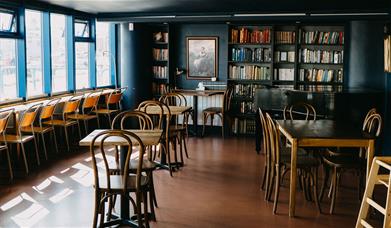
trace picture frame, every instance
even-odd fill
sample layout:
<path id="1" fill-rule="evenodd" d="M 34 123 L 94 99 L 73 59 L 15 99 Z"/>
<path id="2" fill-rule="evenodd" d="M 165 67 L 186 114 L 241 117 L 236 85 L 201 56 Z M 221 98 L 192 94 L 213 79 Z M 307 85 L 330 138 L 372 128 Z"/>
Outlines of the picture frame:
<path id="1" fill-rule="evenodd" d="M 186 46 L 187 68 L 187 79 L 204 80 L 216 80 L 218 72 L 218 37 L 195 37 L 186 37 Z"/>

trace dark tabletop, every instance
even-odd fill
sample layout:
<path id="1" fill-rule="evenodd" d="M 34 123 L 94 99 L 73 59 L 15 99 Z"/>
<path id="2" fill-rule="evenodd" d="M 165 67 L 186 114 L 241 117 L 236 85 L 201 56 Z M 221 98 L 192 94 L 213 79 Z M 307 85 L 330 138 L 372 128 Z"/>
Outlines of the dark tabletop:
<path id="1" fill-rule="evenodd" d="M 293 137 L 298 139 L 311 138 L 317 138 L 340 139 L 362 139 L 375 138 L 370 135 L 362 132 L 361 126 L 355 126 L 346 122 L 338 122 L 331 120 L 318 120 L 314 121 L 298 120 L 277 120 L 277 123 L 288 133 Z"/>

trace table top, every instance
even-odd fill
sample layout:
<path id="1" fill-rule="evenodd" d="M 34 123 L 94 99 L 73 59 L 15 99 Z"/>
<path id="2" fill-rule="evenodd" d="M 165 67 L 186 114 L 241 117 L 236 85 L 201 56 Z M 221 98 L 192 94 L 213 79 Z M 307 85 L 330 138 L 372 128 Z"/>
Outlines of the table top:
<path id="1" fill-rule="evenodd" d="M 298 120 L 277 120 L 277 123 L 281 129 L 287 133 L 294 138 L 299 139 L 337 139 L 372 139 L 376 137 L 367 134 L 362 131 L 361 126 L 354 126 L 350 125 L 345 122 L 339 122 L 331 120 L 318 120 L 314 121 Z"/>
<path id="2" fill-rule="evenodd" d="M 139 137 L 144 144 L 145 146 L 156 145 L 159 143 L 161 136 L 163 132 L 162 130 L 146 130 L 128 129 L 130 130 L 126 130 L 134 133 Z M 80 141 L 79 144 L 81 146 L 90 146 L 91 143 L 94 137 L 98 134 L 103 131 L 107 130 L 109 129 L 96 129 Z M 119 137 L 110 137 L 105 141 L 105 145 L 126 145 L 127 143 L 123 138 Z M 95 146 L 98 146 L 100 142 L 100 138 L 98 138 L 95 142 Z"/>
<path id="3" fill-rule="evenodd" d="M 184 113 L 190 110 L 191 110 L 192 107 L 190 106 L 168 106 L 168 107 L 170 110 L 171 115 L 179 115 Z M 148 114 L 159 114 L 161 110 L 160 109 L 158 106 L 148 106 L 145 112 Z M 164 114 L 167 114 L 167 109 L 164 105 L 163 108 Z"/>
<path id="4" fill-rule="evenodd" d="M 225 91 L 223 90 L 202 90 L 204 91 L 198 90 L 177 90 L 175 91 L 184 94 L 182 95 L 195 96 L 211 96 L 215 95 L 224 94 Z"/>

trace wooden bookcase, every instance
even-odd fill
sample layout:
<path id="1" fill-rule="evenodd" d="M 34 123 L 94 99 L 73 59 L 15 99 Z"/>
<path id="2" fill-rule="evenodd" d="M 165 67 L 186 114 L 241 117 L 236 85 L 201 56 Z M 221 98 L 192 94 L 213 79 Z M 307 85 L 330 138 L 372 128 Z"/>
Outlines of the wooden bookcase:
<path id="1" fill-rule="evenodd" d="M 234 95 L 232 103 L 232 113 L 234 117 L 233 134 L 254 134 L 253 125 L 255 118 L 254 93 L 256 88 L 275 86 L 287 89 L 294 89 L 313 92 L 334 92 L 342 90 L 343 84 L 344 26 L 338 25 L 296 25 L 283 24 L 279 25 L 230 25 L 228 37 L 228 86 L 234 86 Z"/>
<path id="2" fill-rule="evenodd" d="M 152 91 L 154 98 L 159 98 L 163 94 L 169 91 L 170 85 L 170 56 L 169 49 L 170 51 L 169 32 L 169 24 L 160 24 L 156 25 L 151 25 L 151 32 L 152 48 L 151 52 L 152 58 L 152 68 L 151 73 L 152 71 Z"/>

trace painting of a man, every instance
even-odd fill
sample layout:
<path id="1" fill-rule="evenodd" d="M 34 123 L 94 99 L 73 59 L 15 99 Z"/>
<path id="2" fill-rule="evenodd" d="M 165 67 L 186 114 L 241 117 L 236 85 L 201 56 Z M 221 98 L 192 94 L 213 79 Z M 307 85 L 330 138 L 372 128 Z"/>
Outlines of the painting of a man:
<path id="1" fill-rule="evenodd" d="M 217 68 L 216 64 L 217 60 L 217 38 L 189 38 L 187 39 L 188 69 L 188 78 L 201 79 L 216 77 Z"/>

